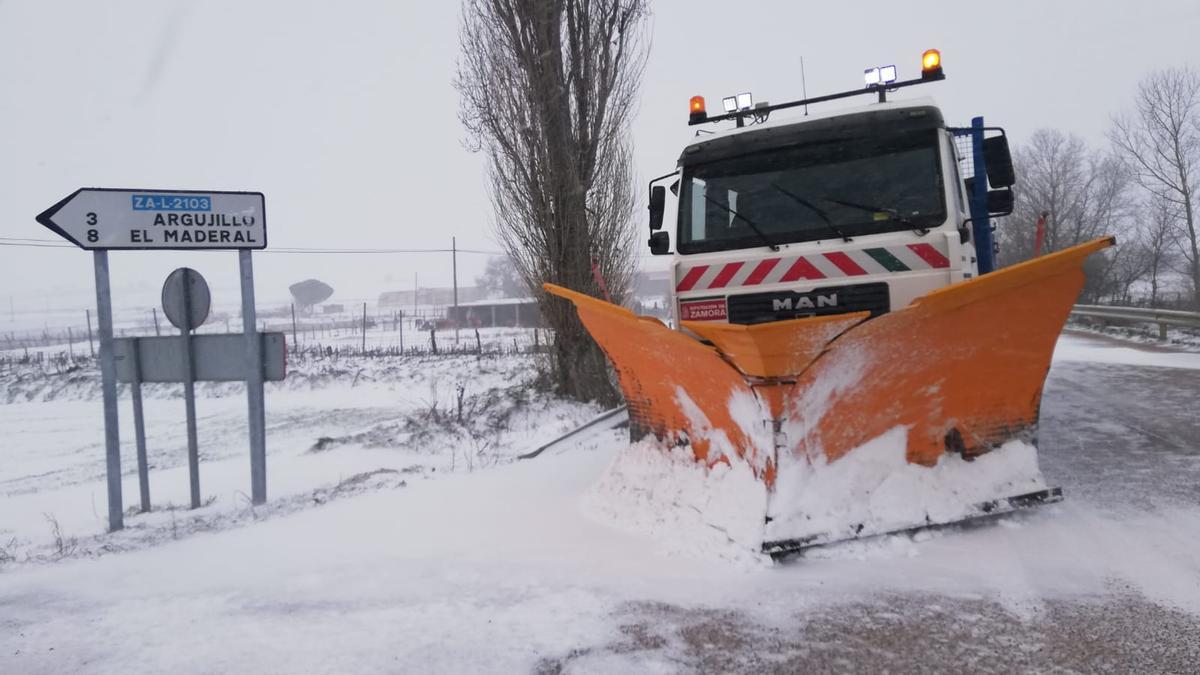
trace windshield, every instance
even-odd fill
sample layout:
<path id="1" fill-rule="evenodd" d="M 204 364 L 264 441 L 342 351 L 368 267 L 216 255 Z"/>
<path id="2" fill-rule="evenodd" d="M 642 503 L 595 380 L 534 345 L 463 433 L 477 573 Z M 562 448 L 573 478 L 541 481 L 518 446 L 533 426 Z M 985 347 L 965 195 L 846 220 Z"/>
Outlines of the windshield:
<path id="1" fill-rule="evenodd" d="M 883 136 L 833 140 L 777 149 L 686 167 L 680 200 L 678 249 L 681 254 L 856 236 L 907 229 L 931 229 L 944 223 L 945 213 L 937 130 L 929 129 Z"/>

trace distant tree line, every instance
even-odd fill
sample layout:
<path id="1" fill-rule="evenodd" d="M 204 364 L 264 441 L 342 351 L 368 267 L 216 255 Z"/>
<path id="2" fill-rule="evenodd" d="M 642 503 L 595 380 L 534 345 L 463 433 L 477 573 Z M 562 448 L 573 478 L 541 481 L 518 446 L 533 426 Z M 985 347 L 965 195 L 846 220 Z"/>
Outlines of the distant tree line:
<path id="1" fill-rule="evenodd" d="M 1139 85 L 1131 108 L 1113 117 L 1104 146 L 1092 147 L 1076 135 L 1056 129 L 1040 129 L 1013 153 L 1019 180 L 1014 211 L 998 229 L 1001 266 L 1029 259 L 1034 253 L 1037 220 L 1045 217 L 1043 252 L 1055 251 L 1110 233 L 1118 238 L 1118 247 L 1089 261 L 1082 301 L 1200 309 L 1200 247 L 1197 192 L 1200 188 L 1200 71 L 1188 66 L 1152 72 Z"/>
<path id="2" fill-rule="evenodd" d="M 476 286 L 482 290 L 489 298 L 515 298 L 528 297 L 533 293 L 525 280 L 517 270 L 512 261 L 507 255 L 489 257 L 483 272 L 475 278 Z"/>

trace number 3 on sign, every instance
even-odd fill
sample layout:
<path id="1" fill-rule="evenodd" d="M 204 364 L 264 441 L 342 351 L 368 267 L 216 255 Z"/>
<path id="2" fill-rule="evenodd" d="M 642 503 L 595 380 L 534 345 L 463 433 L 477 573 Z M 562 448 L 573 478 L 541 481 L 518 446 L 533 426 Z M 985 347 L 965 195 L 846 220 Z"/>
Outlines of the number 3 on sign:
<path id="1" fill-rule="evenodd" d="M 97 214 L 93 212 L 88 212 L 86 215 L 86 224 L 92 226 L 97 225 L 98 221 Z M 98 231 L 95 229 L 89 229 L 86 234 L 89 242 L 94 243 L 98 241 Z"/>

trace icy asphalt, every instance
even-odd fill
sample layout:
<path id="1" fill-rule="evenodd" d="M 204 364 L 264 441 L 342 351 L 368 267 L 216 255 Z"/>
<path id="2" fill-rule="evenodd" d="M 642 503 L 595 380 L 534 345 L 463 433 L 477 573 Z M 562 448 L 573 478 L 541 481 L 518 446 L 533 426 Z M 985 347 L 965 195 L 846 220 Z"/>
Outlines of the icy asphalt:
<path id="1" fill-rule="evenodd" d="M 1200 673 L 1200 373 L 1194 356 L 1074 336 L 1063 341 L 1046 388 L 1039 445 L 1047 481 L 1066 489 L 1066 503 L 984 526 L 851 545 L 776 567 L 747 568 L 664 555 L 650 543 L 579 518 L 574 501 L 604 467 L 612 450 L 603 443 L 532 461 L 348 499 L 281 518 L 129 553 L 0 571 L 0 673 L 83 672 L 963 672 Z"/>

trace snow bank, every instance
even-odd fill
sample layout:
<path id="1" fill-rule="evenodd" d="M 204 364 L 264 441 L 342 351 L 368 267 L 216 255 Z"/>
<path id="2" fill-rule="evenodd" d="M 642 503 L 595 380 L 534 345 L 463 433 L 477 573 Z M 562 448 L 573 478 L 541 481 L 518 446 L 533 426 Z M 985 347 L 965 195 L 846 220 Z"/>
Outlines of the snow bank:
<path id="1" fill-rule="evenodd" d="M 119 402 L 124 503 L 127 508 L 125 534 L 106 536 L 104 426 L 94 373 L 6 380 L 0 372 L 0 476 L 0 574 L 13 566 L 71 557 L 89 557 L 183 538 L 193 533 L 235 528 L 262 518 L 320 505 L 337 496 L 387 489 L 388 485 L 458 471 L 471 472 L 509 462 L 597 414 L 596 405 L 568 402 L 547 395 L 535 388 L 535 354 L 431 356 L 396 356 L 309 360 L 290 374 L 288 381 L 267 386 L 268 507 L 250 507 L 246 495 L 249 468 L 246 460 L 246 406 L 240 383 L 208 383 L 197 400 L 202 509 L 186 510 L 190 493 L 182 404 L 168 396 L 178 394 L 180 385 L 146 387 L 145 413 L 152 513 L 135 513 L 139 501 L 130 399 L 124 394 Z M 16 382 L 16 402 L 8 402 L 5 381 Z M 67 381 L 74 375 L 84 380 L 77 386 Z"/>
<path id="2" fill-rule="evenodd" d="M 1064 334 L 1057 342 L 1053 357 L 1053 361 L 1068 361 L 1168 368 L 1200 369 L 1200 354 L 1146 347 L 1126 346 L 1093 338 L 1089 336 Z"/>
<path id="3" fill-rule="evenodd" d="M 714 558 L 754 564 L 764 561 L 761 551 L 768 492 L 751 463 L 739 456 L 725 431 L 715 429 L 699 407 L 681 388 L 675 393 L 697 439 L 708 440 L 711 468 L 696 460 L 690 445 L 664 448 L 660 442 L 650 439 L 632 444 L 620 452 L 599 480 L 582 498 L 582 508 L 588 517 L 618 529 L 650 535 L 659 541 L 661 551 L 693 557 Z M 736 393 L 728 404 L 733 417 L 758 450 L 753 460 L 760 463 L 770 456 L 771 436 L 761 425 L 763 416 L 755 397 Z"/>
<path id="4" fill-rule="evenodd" d="M 737 560 L 760 557 L 762 542 L 812 537 L 822 541 L 902 529 L 928 523 L 946 523 L 976 514 L 979 503 L 1046 489 L 1034 447 L 1016 440 L 971 461 L 947 452 L 933 468 L 908 463 L 906 455 L 908 428 L 900 425 L 830 463 L 809 431 L 839 393 L 853 387 L 863 372 L 863 354 L 848 353 L 843 364 L 806 393 L 786 428 L 802 441 L 807 454 L 779 456 L 779 471 L 773 492 L 759 478 L 767 458 L 773 457 L 774 436 L 764 421 L 771 416 L 754 395 L 735 394 L 728 403 L 729 412 L 752 450 L 743 459 L 724 430 L 714 428 L 703 412 L 681 388 L 675 395 L 690 424 L 694 442 L 703 439 L 709 443 L 709 467 L 696 461 L 690 444 L 667 448 L 654 439 L 636 443 L 621 452 L 582 501 L 585 514 L 618 529 L 652 535 L 667 553 Z"/>
<path id="5" fill-rule="evenodd" d="M 1042 490 L 1046 487 L 1037 462 L 1037 451 L 1033 446 L 1014 440 L 969 462 L 951 453 L 944 454 L 935 467 L 926 467 L 906 462 L 907 427 L 898 426 L 833 461 L 782 457 L 775 493 L 770 499 L 772 520 L 767 529 L 767 540 L 798 538 L 813 535 L 839 537 L 853 533 L 861 524 L 863 534 L 887 531 L 925 523 L 951 521 L 975 513 L 974 505 L 988 500 Z"/>
<path id="6" fill-rule="evenodd" d="M 621 450 L 599 479 L 581 498 L 581 510 L 590 519 L 623 531 L 647 535 L 657 540 L 659 551 L 671 555 L 725 560 L 752 565 L 765 561 L 760 553 L 767 502 L 766 486 L 757 479 L 745 461 L 718 462 L 710 469 L 697 462 L 689 447 L 662 448 L 655 440 L 636 442 Z"/>

